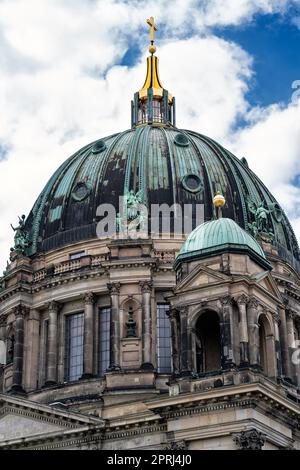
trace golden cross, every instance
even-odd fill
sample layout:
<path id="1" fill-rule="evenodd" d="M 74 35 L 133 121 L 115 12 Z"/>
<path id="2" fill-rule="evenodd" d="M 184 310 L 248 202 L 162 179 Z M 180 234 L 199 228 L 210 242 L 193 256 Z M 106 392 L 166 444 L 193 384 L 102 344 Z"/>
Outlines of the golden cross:
<path id="1" fill-rule="evenodd" d="M 154 23 L 154 17 L 150 17 L 150 19 L 147 19 L 147 24 L 151 25 L 150 26 L 150 39 L 152 45 L 154 41 L 154 31 L 157 31 L 157 28 Z"/>

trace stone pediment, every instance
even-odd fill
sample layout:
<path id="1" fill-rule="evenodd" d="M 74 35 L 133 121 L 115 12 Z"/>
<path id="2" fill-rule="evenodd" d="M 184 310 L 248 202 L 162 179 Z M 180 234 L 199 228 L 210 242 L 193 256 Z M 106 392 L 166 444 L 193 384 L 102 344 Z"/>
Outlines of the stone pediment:
<path id="1" fill-rule="evenodd" d="M 257 285 L 282 302 L 282 300 L 280 292 L 278 289 L 276 284 L 272 276 L 268 271 L 264 271 L 253 275 L 250 277 L 251 281 L 256 283 Z"/>
<path id="2" fill-rule="evenodd" d="M 68 430 L 77 429 L 89 425 L 93 425 L 100 426 L 105 422 L 99 418 L 91 416 L 80 415 L 80 414 L 62 410 L 51 406 L 32 402 L 26 399 L 4 395 L 0 395 L 0 445 L 5 442 L 21 438 L 38 436 L 42 437 L 54 432 L 64 432 Z"/>
<path id="3" fill-rule="evenodd" d="M 17 415 L 12 412 L 0 417 L 0 442 L 9 440 L 14 439 L 37 435 L 41 436 L 50 432 L 62 430 L 65 426 L 59 426 L 55 424 L 46 422 L 33 417 L 26 417 Z"/>
<path id="4" fill-rule="evenodd" d="M 189 275 L 184 278 L 177 286 L 174 292 L 177 293 L 187 289 L 199 288 L 211 285 L 227 282 L 231 279 L 228 275 L 213 270 L 205 266 L 196 266 Z"/>

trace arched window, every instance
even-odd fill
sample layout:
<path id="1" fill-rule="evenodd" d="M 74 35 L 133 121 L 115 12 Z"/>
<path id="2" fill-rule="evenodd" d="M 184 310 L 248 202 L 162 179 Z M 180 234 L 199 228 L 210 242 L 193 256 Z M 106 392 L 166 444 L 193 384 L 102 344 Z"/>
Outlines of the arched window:
<path id="1" fill-rule="evenodd" d="M 205 373 L 220 370 L 221 368 L 221 340 L 219 319 L 218 315 L 214 312 L 209 311 L 202 314 L 198 319 L 196 323 L 195 345 L 196 353 L 196 369 L 198 373 Z"/>
<path id="2" fill-rule="evenodd" d="M 104 375 L 109 367 L 110 361 L 110 338 L 111 334 L 110 329 L 111 315 L 111 311 L 110 307 L 107 307 L 99 309 L 99 369 L 99 373 L 102 377 Z"/>
<path id="3" fill-rule="evenodd" d="M 259 363 L 263 371 L 267 376 L 271 377 L 275 377 L 277 374 L 275 348 L 275 343 L 274 334 L 272 330 L 270 322 L 268 318 L 265 314 L 261 314 L 258 319 L 259 349 Z"/>
<path id="4" fill-rule="evenodd" d="M 66 319 L 66 352 L 65 356 L 66 360 L 65 365 L 65 377 L 67 381 L 73 381 L 78 380 L 81 376 L 83 372 L 83 350 L 84 328 L 84 315 L 85 314 L 81 313 L 76 314 L 68 315 Z"/>
<path id="5" fill-rule="evenodd" d="M 267 361 L 267 353 L 266 332 L 265 323 L 262 316 L 260 316 L 258 324 L 259 326 L 259 351 L 260 365 L 263 371 L 266 375 L 268 374 Z"/>
<path id="6" fill-rule="evenodd" d="M 171 373 L 171 327 L 169 318 L 167 314 L 169 310 L 169 304 L 158 303 L 157 306 L 157 368 L 158 372 L 163 373 Z"/>

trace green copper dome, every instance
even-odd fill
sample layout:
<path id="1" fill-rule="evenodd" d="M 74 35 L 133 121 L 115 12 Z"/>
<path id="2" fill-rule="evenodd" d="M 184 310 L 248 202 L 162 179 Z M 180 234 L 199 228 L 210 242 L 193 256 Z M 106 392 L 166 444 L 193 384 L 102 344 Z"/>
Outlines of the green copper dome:
<path id="1" fill-rule="evenodd" d="M 279 256 L 286 260 L 300 272 L 299 253 L 297 241 L 288 219 L 271 193 L 245 163 L 212 139 L 193 131 L 179 129 L 173 126 L 158 126 L 147 125 L 136 127 L 98 140 L 89 144 L 75 153 L 61 165 L 51 178 L 38 198 L 26 221 L 26 229 L 31 243 L 26 254 L 33 256 L 83 241 L 97 238 L 96 228 L 98 220 L 97 209 L 100 204 L 111 204 L 118 209 L 119 197 L 133 191 L 148 208 L 152 204 L 178 204 L 182 207 L 186 204 L 204 204 L 204 221 L 211 221 L 216 215 L 212 200 L 217 191 L 221 191 L 227 201 L 223 209 L 223 216 L 232 219 L 241 227 L 258 238 L 270 236 L 271 243 L 278 249 Z M 192 230 L 199 224 L 194 218 Z"/>
<path id="2" fill-rule="evenodd" d="M 193 230 L 184 243 L 175 261 L 175 268 L 182 262 L 196 259 L 200 259 L 225 252 L 242 253 L 248 254 L 249 256 L 265 268 L 271 269 L 263 250 L 257 241 L 248 233 L 244 230 L 234 221 L 228 218 L 221 218 L 219 219 L 204 223 Z"/>

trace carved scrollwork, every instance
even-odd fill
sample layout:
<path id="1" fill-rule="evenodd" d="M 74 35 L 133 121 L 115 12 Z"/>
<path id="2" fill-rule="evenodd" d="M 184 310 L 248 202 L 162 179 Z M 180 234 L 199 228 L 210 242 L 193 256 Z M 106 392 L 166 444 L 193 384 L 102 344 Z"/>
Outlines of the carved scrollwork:
<path id="1" fill-rule="evenodd" d="M 264 445 L 265 441 L 265 435 L 255 429 L 250 429 L 252 430 L 243 431 L 240 433 L 234 435 L 233 438 L 234 441 L 241 450 L 261 450 Z"/>
<path id="2" fill-rule="evenodd" d="M 249 308 L 251 308 L 258 309 L 259 305 L 259 304 L 258 300 L 254 297 L 251 297 L 249 300 L 248 304 Z"/>
<path id="3" fill-rule="evenodd" d="M 84 303 L 87 304 L 93 305 L 94 304 L 96 299 L 94 294 L 92 292 L 88 292 L 83 295 L 83 297 Z"/>
<path id="4" fill-rule="evenodd" d="M 241 305 L 245 305 L 248 304 L 249 300 L 249 297 L 247 295 L 243 294 L 241 294 L 236 300 L 237 304 Z"/>
<path id="5" fill-rule="evenodd" d="M 184 440 L 180 440 L 182 441 L 174 441 L 170 442 L 165 446 L 165 450 L 177 451 L 186 450 L 188 449 L 188 443 Z"/>
<path id="6" fill-rule="evenodd" d="M 280 321 L 280 316 L 279 314 L 275 314 L 273 315 L 273 319 L 278 325 L 279 326 L 280 326 L 281 320 Z"/>
<path id="7" fill-rule="evenodd" d="M 21 303 L 19 304 L 13 308 L 13 313 L 14 313 L 16 318 L 19 317 L 25 317 L 25 315 L 29 314 L 30 310 L 30 308 Z"/>
<path id="8" fill-rule="evenodd" d="M 107 286 L 108 289 L 110 294 L 119 294 L 121 285 L 120 283 L 115 282 L 113 283 L 108 283 Z"/>
<path id="9" fill-rule="evenodd" d="M 228 295 L 225 296 L 220 298 L 220 301 L 223 307 L 226 306 L 230 306 L 232 304 L 233 300 L 232 296 Z"/>
<path id="10" fill-rule="evenodd" d="M 61 303 L 60 305 L 57 301 L 50 301 L 47 306 L 48 310 L 54 312 L 58 312 L 61 307 Z"/>
<path id="11" fill-rule="evenodd" d="M 140 281 L 140 284 L 139 282 L 141 289 L 142 293 L 151 293 L 152 289 L 152 282 L 147 280 L 145 281 Z"/>

